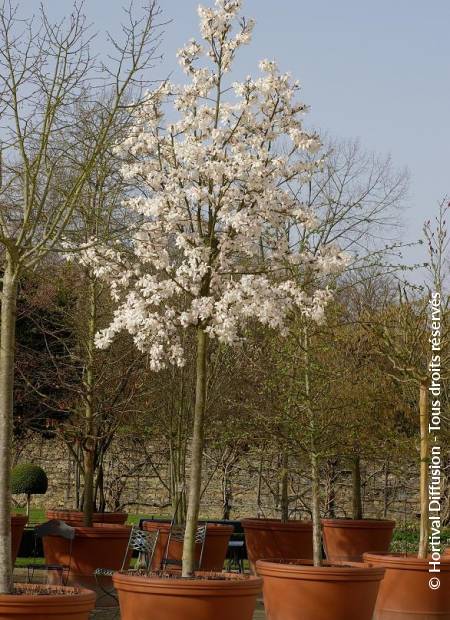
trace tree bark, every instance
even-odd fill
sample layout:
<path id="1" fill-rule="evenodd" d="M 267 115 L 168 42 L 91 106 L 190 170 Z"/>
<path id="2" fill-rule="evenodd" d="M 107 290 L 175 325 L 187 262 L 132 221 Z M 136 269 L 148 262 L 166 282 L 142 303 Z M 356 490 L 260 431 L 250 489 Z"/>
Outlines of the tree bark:
<path id="1" fill-rule="evenodd" d="M 88 282 L 88 298 L 87 302 L 89 306 L 88 329 L 86 345 L 85 375 L 84 386 L 86 391 L 85 414 L 85 431 L 84 462 L 84 493 L 83 510 L 84 516 L 83 520 L 85 526 L 92 527 L 93 522 L 94 502 L 95 453 L 94 422 L 94 384 L 95 380 L 94 373 L 95 340 L 97 311 L 96 304 L 96 287 L 94 279 L 88 270 L 87 274 Z"/>
<path id="2" fill-rule="evenodd" d="M 263 516 L 262 501 L 262 478 L 263 468 L 264 454 L 262 450 L 258 471 L 257 497 L 256 501 L 257 509 L 257 518 L 261 518 Z"/>
<path id="3" fill-rule="evenodd" d="M 386 520 L 388 512 L 389 492 L 389 462 L 390 461 L 386 460 L 384 466 L 384 473 L 383 496 L 383 516 Z"/>
<path id="4" fill-rule="evenodd" d="M 304 364 L 305 401 L 308 409 L 310 421 L 310 454 L 312 491 L 311 505 L 313 529 L 313 560 L 314 566 L 322 566 L 322 537 L 320 511 L 320 479 L 319 456 L 317 448 L 316 433 L 317 431 L 314 411 L 312 410 L 310 398 L 310 367 L 308 327 L 306 325 L 303 330 Z"/>
<path id="5" fill-rule="evenodd" d="M 419 543 L 418 558 L 422 559 L 426 559 L 428 554 L 429 525 L 429 507 L 428 503 L 429 469 L 429 405 L 428 380 L 423 380 L 420 384 L 419 406 L 420 418 L 420 536 Z"/>
<path id="6" fill-rule="evenodd" d="M 190 470 L 188 502 L 182 561 L 182 577 L 191 577 L 195 571 L 195 542 L 198 520 L 201 489 L 203 448 L 204 436 L 204 419 L 206 403 L 206 366 L 208 342 L 207 333 L 199 326 L 197 332 L 196 386 L 195 396 L 194 421 Z"/>
<path id="7" fill-rule="evenodd" d="M 362 500 L 361 493 L 361 466 L 360 459 L 359 455 L 355 455 L 352 460 L 352 519 L 359 520 L 363 518 Z"/>
<path id="8" fill-rule="evenodd" d="M 326 511 L 328 518 L 336 519 L 336 490 L 335 486 L 336 482 L 336 475 L 337 459 L 332 458 L 327 461 L 327 477 L 326 500 Z"/>
<path id="9" fill-rule="evenodd" d="M 289 518 L 289 491 L 288 487 L 289 477 L 289 459 L 288 455 L 285 450 L 282 455 L 281 483 L 281 519 L 282 523 L 288 522 Z"/>
<path id="10" fill-rule="evenodd" d="M 7 594 L 12 592 L 13 584 L 11 558 L 11 502 L 10 481 L 13 411 L 15 344 L 16 312 L 17 300 L 17 277 L 12 259 L 8 255 L 4 271 L 1 304 L 0 362 L 0 505 L 1 509 L 0 516 L 0 594 Z"/>

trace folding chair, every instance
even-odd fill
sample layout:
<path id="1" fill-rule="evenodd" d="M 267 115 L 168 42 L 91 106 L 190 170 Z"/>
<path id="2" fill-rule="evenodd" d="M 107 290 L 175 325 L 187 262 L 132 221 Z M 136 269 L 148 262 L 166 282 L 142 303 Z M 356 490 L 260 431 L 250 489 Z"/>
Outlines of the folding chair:
<path id="1" fill-rule="evenodd" d="M 130 572 L 144 570 L 147 575 L 151 572 L 152 562 L 159 536 L 159 530 L 149 531 L 140 530 L 138 526 L 133 526 L 131 530 L 126 550 L 120 571 L 124 571 L 128 563 L 130 554 L 136 551 L 138 556 L 134 569 L 130 569 Z M 113 590 L 109 590 L 101 582 L 101 577 L 110 577 L 118 570 L 106 568 L 96 568 L 94 574 L 98 588 L 104 592 L 104 594 L 112 597 L 117 601 L 118 599 Z"/>
<path id="2" fill-rule="evenodd" d="M 71 566 L 73 542 L 76 532 L 75 528 L 68 525 L 63 521 L 59 520 L 51 520 L 43 524 L 39 525 L 34 528 L 35 544 L 35 557 L 37 557 L 37 539 L 40 538 L 42 539 L 47 536 L 56 535 L 69 540 L 69 564 L 43 564 L 31 563 L 26 565 L 27 571 L 27 582 L 32 583 L 35 571 L 43 570 L 47 570 L 47 583 L 50 570 L 59 573 L 60 577 L 61 585 L 67 585 L 69 577 Z M 66 578 L 63 577 L 66 572 Z"/>
<path id="3" fill-rule="evenodd" d="M 181 525 L 172 525 L 170 529 L 163 557 L 161 563 L 161 570 L 164 570 L 170 566 L 175 566 L 182 567 L 182 560 L 178 559 L 170 558 L 169 555 L 171 543 L 177 543 L 181 546 L 183 544 L 186 526 L 185 523 Z M 197 525 L 195 540 L 196 545 L 201 545 L 199 559 L 194 569 L 199 570 L 201 569 L 205 544 L 207 531 L 207 523 Z"/>

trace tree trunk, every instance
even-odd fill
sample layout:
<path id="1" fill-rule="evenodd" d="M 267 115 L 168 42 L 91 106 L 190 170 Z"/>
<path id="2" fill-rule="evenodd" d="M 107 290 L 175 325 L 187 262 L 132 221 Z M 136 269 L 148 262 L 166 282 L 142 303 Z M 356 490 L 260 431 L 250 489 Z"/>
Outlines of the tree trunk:
<path id="1" fill-rule="evenodd" d="M 181 524 L 186 522 L 186 475 L 186 437 L 185 428 L 188 415 L 184 414 L 187 409 L 185 401 L 185 384 L 184 369 L 181 370 L 179 385 L 179 395 L 178 402 L 173 404 L 171 410 L 171 424 L 169 445 L 170 459 L 170 493 L 172 517 L 175 524 Z M 175 381 L 176 376 L 174 373 L 173 377 Z"/>
<path id="2" fill-rule="evenodd" d="M 305 326 L 303 332 L 304 368 L 305 401 L 309 414 L 310 448 L 311 477 L 312 485 L 312 490 L 311 507 L 313 527 L 313 560 L 314 566 L 322 566 L 322 537 L 320 511 L 320 480 L 319 457 L 317 447 L 316 432 L 317 434 L 315 415 L 311 406 L 310 393 L 310 371 L 309 340 L 308 327 Z"/>
<path id="3" fill-rule="evenodd" d="M 362 500 L 361 493 L 361 466 L 360 459 L 359 455 L 355 455 L 352 460 L 352 519 L 359 520 L 363 518 Z"/>
<path id="4" fill-rule="evenodd" d="M 420 512 L 420 534 L 418 556 L 421 559 L 426 559 L 428 554 L 429 524 L 429 507 L 428 502 L 429 468 L 429 405 L 428 380 L 423 380 L 420 384 L 419 411 L 420 413 Z"/>
<path id="5" fill-rule="evenodd" d="M 89 297 L 87 301 L 89 305 L 88 330 L 86 345 L 86 350 L 84 388 L 86 392 L 85 409 L 85 444 L 83 449 L 84 453 L 84 485 L 83 518 L 84 526 L 92 527 L 93 523 L 94 501 L 95 452 L 94 421 L 94 366 L 95 344 L 96 322 L 96 289 L 95 280 L 88 271 L 88 291 Z"/>
<path id="6" fill-rule="evenodd" d="M 386 461 L 384 465 L 384 472 L 383 495 L 383 516 L 386 520 L 388 514 L 389 492 L 389 461 Z"/>
<path id="7" fill-rule="evenodd" d="M 83 522 L 85 527 L 92 527 L 93 522 L 94 502 L 94 456 L 91 449 L 88 448 L 84 450 L 84 483 L 83 506 Z"/>
<path id="8" fill-rule="evenodd" d="M 17 293 L 17 277 L 10 257 L 8 256 L 6 262 L 3 278 L 1 305 L 0 363 L 0 511 L 0 594 L 6 594 L 11 593 L 13 585 L 11 558 L 11 514 L 10 510 L 11 502 L 10 479 L 13 413 L 14 372 L 15 350 L 15 336 Z"/>
<path id="9" fill-rule="evenodd" d="M 335 487 L 337 475 L 336 474 L 336 468 L 338 463 L 337 459 L 329 459 L 327 462 L 327 474 L 326 501 L 326 511 L 328 518 L 336 519 L 336 489 Z"/>
<path id="10" fill-rule="evenodd" d="M 289 491 L 288 487 L 289 477 L 289 459 L 288 455 L 285 450 L 282 455 L 281 482 L 281 502 L 280 500 L 281 508 L 281 519 L 282 523 L 288 522 L 289 518 Z"/>
<path id="11" fill-rule="evenodd" d="M 223 471 L 222 482 L 222 495 L 223 499 L 222 512 L 222 520 L 228 520 L 230 519 L 232 504 L 233 494 L 232 485 L 230 481 L 230 476 L 227 470 L 226 465 Z"/>
<path id="12" fill-rule="evenodd" d="M 182 577 L 189 577 L 193 575 L 195 570 L 195 540 L 198 521 L 201 487 L 204 431 L 204 419 L 206 403 L 206 366 L 208 339 L 207 335 L 202 328 L 198 326 L 197 331 L 196 389 L 195 394 L 194 422 L 190 471 L 188 503 L 182 561 Z"/>
<path id="13" fill-rule="evenodd" d="M 322 539 L 321 530 L 320 507 L 320 483 L 319 460 L 314 448 L 311 453 L 311 465 L 312 487 L 312 507 L 313 535 L 313 558 L 314 566 L 322 566 Z"/>

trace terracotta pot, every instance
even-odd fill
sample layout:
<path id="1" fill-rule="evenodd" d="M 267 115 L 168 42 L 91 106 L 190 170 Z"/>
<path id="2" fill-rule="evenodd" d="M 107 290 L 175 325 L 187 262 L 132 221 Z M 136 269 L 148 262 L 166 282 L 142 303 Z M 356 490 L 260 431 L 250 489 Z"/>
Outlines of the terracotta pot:
<path id="1" fill-rule="evenodd" d="M 373 568 L 363 563 L 351 563 L 335 566 L 328 563 L 320 567 L 314 567 L 311 560 L 273 561 L 259 560 L 256 565 L 258 574 L 263 577 L 263 590 L 265 610 L 269 620 L 371 620 L 377 597 L 379 586 L 385 571 L 379 568 Z"/>
<path id="2" fill-rule="evenodd" d="M 361 520 L 341 519 L 324 519 L 322 522 L 324 547 L 327 559 L 332 562 L 345 561 L 361 562 L 364 552 L 387 552 L 389 549 L 396 521 L 365 519 Z"/>
<path id="3" fill-rule="evenodd" d="M 19 514 L 11 515 L 11 536 L 12 534 L 11 547 L 12 563 L 15 563 L 20 546 L 21 541 L 24 529 L 28 521 L 28 517 Z"/>
<path id="4" fill-rule="evenodd" d="M 374 620 L 450 620 L 450 557 L 441 556 L 440 574 L 429 573 L 429 559 L 419 559 L 414 555 L 392 554 L 380 554 L 364 553 L 364 560 L 372 565 L 382 567 L 386 569 L 385 577 L 381 585 L 374 616 Z M 440 588 L 433 590 L 430 586 L 430 579 L 434 577 L 440 579 Z"/>
<path id="5" fill-rule="evenodd" d="M 274 558 L 278 559 L 301 558 L 312 559 L 313 555 L 312 530 L 312 522 L 306 521 L 289 521 L 285 523 L 275 519 L 243 519 L 241 522 L 244 529 L 248 557 L 252 571 L 255 572 L 256 561 L 261 559 Z"/>
<path id="6" fill-rule="evenodd" d="M 17 588 L 22 586 L 28 590 L 36 590 L 37 595 L 30 594 L 24 595 L 0 595 L 0 620 L 17 620 L 21 618 L 25 620 L 88 620 L 90 612 L 95 607 L 95 594 L 88 590 L 82 589 L 75 593 L 72 588 L 64 588 L 67 594 L 38 594 L 42 586 L 35 584 L 16 584 Z M 57 588 L 61 592 L 61 585 Z M 52 589 L 51 585 L 45 587 Z"/>
<path id="7" fill-rule="evenodd" d="M 83 526 L 84 520 L 83 512 L 67 510 L 46 510 L 46 518 L 49 520 L 55 519 L 63 521 L 69 525 L 74 526 Z M 93 513 L 93 523 L 103 523 L 125 525 L 129 514 L 122 512 L 106 512 L 104 513 Z"/>
<path id="8" fill-rule="evenodd" d="M 261 579 L 252 576 L 240 577 L 224 573 L 220 575 L 228 577 L 219 580 L 215 579 L 200 578 L 188 579 L 174 578 L 140 577 L 117 573 L 112 578 L 119 597 L 121 620 L 192 620 L 252 620 L 257 597 L 261 590 Z"/>
<path id="9" fill-rule="evenodd" d="M 93 573 L 96 568 L 108 568 L 120 571 L 126 552 L 131 528 L 127 526 L 110 524 L 96 524 L 92 527 L 76 527 L 76 534 L 72 547 L 72 556 L 68 583 L 72 585 L 88 586 L 92 589 L 96 589 L 96 581 Z M 51 564 L 69 564 L 70 556 L 70 541 L 59 536 L 45 536 L 43 540 L 45 562 Z M 111 586 L 111 578 L 101 577 L 106 588 Z M 60 578 L 55 573 L 54 578 Z M 125 568 L 129 567 L 127 562 Z"/>
<path id="10" fill-rule="evenodd" d="M 205 544 L 202 561 L 201 569 L 205 571 L 222 572 L 228 548 L 229 540 L 234 530 L 233 525 L 217 524 L 212 524 L 208 523 Z M 159 570 L 165 551 L 168 539 L 170 528 L 170 522 L 146 521 L 143 524 L 143 528 L 148 531 L 152 531 L 159 529 L 160 533 L 152 564 L 153 570 Z M 182 543 L 171 541 L 168 558 L 182 561 Z M 201 547 L 198 543 L 196 551 L 197 562 L 200 556 Z"/>

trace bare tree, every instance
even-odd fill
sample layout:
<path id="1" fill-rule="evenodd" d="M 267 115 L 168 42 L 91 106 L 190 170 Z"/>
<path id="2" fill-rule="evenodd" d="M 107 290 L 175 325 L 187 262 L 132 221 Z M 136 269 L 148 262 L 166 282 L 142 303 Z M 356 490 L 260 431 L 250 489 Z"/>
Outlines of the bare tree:
<path id="1" fill-rule="evenodd" d="M 111 59 L 109 67 L 100 64 L 91 54 L 92 42 L 81 5 L 75 4 L 69 19 L 56 24 L 51 23 L 42 7 L 37 19 L 19 20 L 17 7 L 6 1 L 0 7 L 0 100 L 2 147 L 0 202 L 0 242 L 3 248 L 4 265 L 1 307 L 0 396 L 0 593 L 9 593 L 12 587 L 10 540 L 10 459 L 12 423 L 16 303 L 18 282 L 22 273 L 40 263 L 47 254 L 59 249 L 63 235 L 72 222 L 74 211 L 99 156 L 114 139 L 114 120 L 127 103 L 131 93 L 139 91 L 143 84 L 143 72 L 153 64 L 159 40 L 158 21 L 160 12 L 156 0 L 149 0 L 141 18 L 134 17 L 131 9 L 127 11 L 128 22 L 123 28 L 124 44 L 113 42 L 116 59 Z M 79 105 L 103 105 L 103 116 L 82 157 L 73 130 L 84 121 L 78 115 Z"/>

